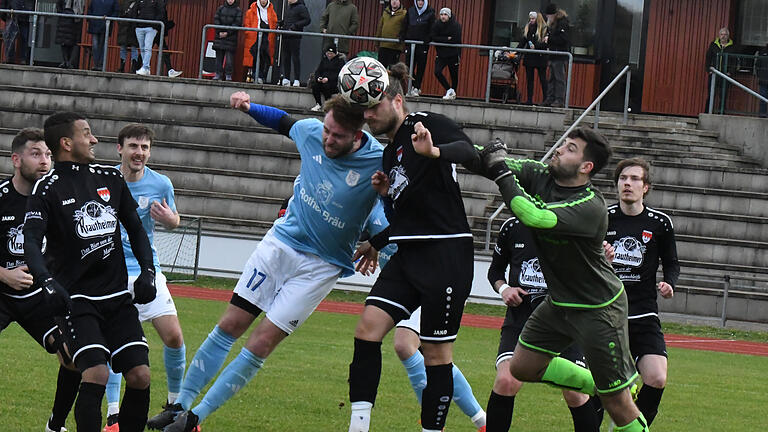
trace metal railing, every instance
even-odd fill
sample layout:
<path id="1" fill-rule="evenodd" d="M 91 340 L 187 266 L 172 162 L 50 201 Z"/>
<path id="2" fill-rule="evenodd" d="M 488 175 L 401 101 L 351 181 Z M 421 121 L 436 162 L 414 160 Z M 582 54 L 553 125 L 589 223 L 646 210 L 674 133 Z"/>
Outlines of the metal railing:
<path id="1" fill-rule="evenodd" d="M 157 74 L 160 75 L 162 71 L 162 66 L 163 40 L 165 33 L 165 25 L 162 21 L 102 16 L 71 14 L 37 11 L 18 10 L 8 9 L 0 9 L 0 12 L 5 13 L 25 15 L 32 15 L 32 21 L 29 44 L 30 48 L 29 66 L 33 66 L 37 32 L 38 16 L 45 16 L 74 19 L 97 20 L 105 20 L 105 39 L 103 51 L 102 71 L 106 71 L 106 63 L 108 48 L 108 42 L 111 21 L 122 22 L 129 22 L 143 24 L 159 25 L 161 29 L 158 50 Z"/>
<path id="2" fill-rule="evenodd" d="M 631 70 L 629 64 L 623 68 L 611 82 L 570 126 L 565 132 L 539 161 L 543 162 L 548 159 L 551 155 L 561 144 L 565 139 L 581 122 L 589 113 L 593 108 L 598 107 L 601 101 L 616 84 L 626 75 L 625 101 L 624 104 L 624 116 L 623 118 L 624 124 L 628 124 L 628 114 L 631 74 Z M 503 202 L 492 214 L 487 221 L 486 232 L 485 251 L 489 250 L 490 246 L 491 228 L 493 222 L 505 207 Z M 599 107 L 595 114 L 595 122 L 594 126 L 597 130 L 599 121 Z"/>
<path id="3" fill-rule="evenodd" d="M 711 81 L 710 86 L 708 113 L 713 114 L 714 99 L 716 83 L 718 77 L 719 77 L 736 86 L 751 95 L 768 104 L 768 99 L 760 95 L 760 94 L 740 83 L 726 74 L 713 67 L 708 68 L 715 75 Z M 723 114 L 724 107 L 722 107 L 720 113 Z"/>
<path id="4" fill-rule="evenodd" d="M 754 288 L 751 286 L 734 283 L 734 281 L 748 281 L 768 283 L 768 278 L 764 277 L 759 277 L 744 275 L 733 276 L 729 274 L 725 274 L 720 278 L 713 278 L 713 275 L 709 275 L 693 273 L 685 273 L 680 275 L 680 279 L 685 279 L 700 282 L 705 282 L 711 284 L 719 284 L 722 288 L 722 307 L 720 317 L 721 327 L 725 327 L 727 323 L 728 317 L 727 310 L 729 297 L 731 289 L 748 288 Z M 761 291 L 767 293 L 768 291 Z"/>
<path id="5" fill-rule="evenodd" d="M 289 35 L 330 38 L 338 45 L 339 39 L 360 40 L 378 42 L 386 42 L 403 43 L 411 45 L 409 68 L 409 76 L 413 75 L 415 51 L 416 45 L 424 45 L 423 41 L 408 40 L 402 41 L 398 39 L 374 37 L 311 32 L 302 32 L 282 30 L 207 24 L 202 28 L 198 78 L 202 78 L 203 66 L 207 44 L 206 34 L 208 29 L 230 30 L 237 31 L 250 31 L 257 32 L 257 46 L 261 46 L 263 33 L 272 33 L 280 35 Z M 489 55 L 486 80 L 485 102 L 489 102 L 490 98 L 491 76 L 494 52 L 498 50 L 525 53 L 530 53 L 549 56 L 562 56 L 568 58 L 568 68 L 564 106 L 568 109 L 571 89 L 573 62 L 573 56 L 570 52 L 534 50 L 501 46 L 476 45 L 472 44 L 450 44 L 431 42 L 427 45 L 484 50 L 489 50 Z M 261 53 L 258 49 L 255 61 L 255 70 L 259 70 L 260 57 Z M 412 86 L 410 77 L 408 83 L 408 91 Z"/>

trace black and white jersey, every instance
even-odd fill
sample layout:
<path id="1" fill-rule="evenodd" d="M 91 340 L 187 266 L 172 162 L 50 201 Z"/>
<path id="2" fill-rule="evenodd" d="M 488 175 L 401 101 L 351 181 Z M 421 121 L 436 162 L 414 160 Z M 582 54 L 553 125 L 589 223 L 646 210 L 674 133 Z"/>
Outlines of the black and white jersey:
<path id="1" fill-rule="evenodd" d="M 464 140 L 469 146 L 472 142 L 454 121 L 440 114 L 428 112 L 415 112 L 409 114 L 399 128 L 390 144 L 385 148 L 383 156 L 383 171 L 388 174 L 390 183 L 389 197 L 392 201 L 393 214 L 390 219 L 389 241 L 396 242 L 459 238 L 472 238 L 457 178 L 456 165 L 441 158 L 431 159 L 415 153 L 411 138 L 416 123 L 421 122 L 430 132 L 435 146 Z"/>
<path id="2" fill-rule="evenodd" d="M 10 178 L 0 182 L 0 232 L 2 236 L 2 243 L 0 247 L 0 265 L 9 270 L 25 265 L 23 227 L 27 201 L 27 197 L 16 191 Z M 15 296 L 26 296 L 35 290 L 32 289 L 18 291 L 0 282 L 0 292 L 11 294 Z"/>
<path id="3" fill-rule="evenodd" d="M 28 201 L 24 229 L 25 236 L 29 239 L 39 238 L 43 234 L 47 235 L 48 247 L 46 258 L 47 270 L 70 294 L 73 298 L 82 297 L 92 300 L 104 300 L 128 293 L 127 286 L 127 273 L 119 225 L 130 212 L 134 213 L 137 206 L 119 170 L 106 165 L 57 162 L 52 170 L 37 182 Z M 35 277 L 45 273 L 45 268 L 35 266 L 35 257 L 28 254 L 27 261 Z"/>
<path id="4" fill-rule="evenodd" d="M 509 285 L 522 287 L 529 295 L 523 297 L 523 302 L 531 303 L 534 309 L 549 292 L 539 262 L 537 251 L 530 228 L 527 227 L 516 218 L 512 217 L 506 220 L 501 226 L 488 273 L 488 279 L 492 286 L 497 280 L 506 280 Z M 505 272 L 508 266 L 508 275 L 505 279 Z"/>
<path id="5" fill-rule="evenodd" d="M 624 214 L 617 203 L 608 207 L 609 224 L 606 239 L 615 249 L 615 257 L 612 263 L 616 273 L 624 284 L 628 295 L 630 320 L 658 314 L 656 274 L 660 260 L 663 269 L 664 281 L 675 287 L 680 272 L 672 221 L 666 214 L 645 206 L 643 211 L 634 217 Z"/>

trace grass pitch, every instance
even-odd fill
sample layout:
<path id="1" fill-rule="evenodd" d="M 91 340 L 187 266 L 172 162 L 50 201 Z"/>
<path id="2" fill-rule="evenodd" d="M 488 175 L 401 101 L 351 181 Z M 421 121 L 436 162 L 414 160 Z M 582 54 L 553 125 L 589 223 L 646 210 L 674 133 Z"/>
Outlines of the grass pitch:
<path id="1" fill-rule="evenodd" d="M 269 431 L 347 431 L 349 414 L 347 374 L 352 355 L 352 336 L 357 316 L 317 312 L 276 350 L 253 381 L 202 424 L 206 432 L 250 430 Z M 768 358 L 671 348 L 669 378 L 659 415 L 653 425 L 653 431 L 728 431 L 763 430 L 766 423 L 764 409 L 768 402 L 767 384 Z M 47 354 L 14 323 L 0 335 L 0 425 L 7 431 L 40 431 L 49 415 L 55 388 L 57 365 L 54 357 Z M 383 371 L 372 426 L 373 431 L 420 431 L 418 406 L 403 369 L 392 349 L 391 335 L 383 343 Z M 512 430 L 527 431 L 572 431 L 570 416 L 559 390 L 540 384 L 527 384 L 517 397 Z M 455 360 L 471 384 L 481 406 L 485 407 L 495 373 L 493 364 L 497 349 L 498 331 L 462 327 L 456 347 Z M 176 298 L 186 342 L 188 363 L 227 305 L 223 302 Z M 166 395 L 165 373 L 163 368 L 161 342 L 151 326 L 144 326 L 151 347 L 152 381 L 151 416 L 159 411 Z M 453 404 L 449 414 L 446 432 L 475 431 L 467 417 Z M 239 352 L 243 343 L 240 339 L 230 354 L 227 363 Z M 65 426 L 71 431 L 76 430 L 72 413 Z"/>

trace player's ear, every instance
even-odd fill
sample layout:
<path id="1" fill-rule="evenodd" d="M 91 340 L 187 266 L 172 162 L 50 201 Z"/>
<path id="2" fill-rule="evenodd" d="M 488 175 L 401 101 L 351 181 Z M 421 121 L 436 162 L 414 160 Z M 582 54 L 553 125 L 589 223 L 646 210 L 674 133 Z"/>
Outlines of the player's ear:
<path id="1" fill-rule="evenodd" d="M 580 167 L 580 172 L 586 174 L 587 174 L 591 173 L 594 168 L 594 162 L 590 161 L 583 161 Z"/>
<path id="2" fill-rule="evenodd" d="M 59 142 L 60 151 L 63 150 L 69 152 L 71 151 L 72 147 L 72 139 L 68 137 L 65 136 L 60 138 L 60 144 Z"/>

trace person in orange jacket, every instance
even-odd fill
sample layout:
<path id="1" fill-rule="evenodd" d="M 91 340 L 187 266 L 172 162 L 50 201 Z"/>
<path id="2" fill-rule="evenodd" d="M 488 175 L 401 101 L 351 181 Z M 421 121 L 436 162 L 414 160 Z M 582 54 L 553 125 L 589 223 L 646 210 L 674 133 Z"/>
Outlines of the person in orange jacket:
<path id="1" fill-rule="evenodd" d="M 274 56 L 276 33 L 262 33 L 262 40 L 261 47 L 257 46 L 258 42 L 258 32 L 249 31 L 245 33 L 245 41 L 243 49 L 243 64 L 248 70 L 247 82 L 254 82 L 256 63 L 256 53 L 260 51 L 258 75 L 255 80 L 260 84 L 265 81 Z M 267 29 L 276 29 L 277 25 L 278 19 L 273 6 L 271 0 L 254 0 L 245 14 L 244 27 Z"/>

